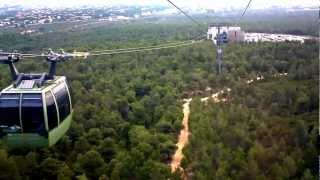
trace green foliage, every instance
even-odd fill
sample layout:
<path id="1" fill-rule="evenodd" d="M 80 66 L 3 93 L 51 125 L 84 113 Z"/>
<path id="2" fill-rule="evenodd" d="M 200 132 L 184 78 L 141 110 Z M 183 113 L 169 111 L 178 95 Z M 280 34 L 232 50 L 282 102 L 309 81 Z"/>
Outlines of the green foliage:
<path id="1" fill-rule="evenodd" d="M 227 86 L 231 88 L 228 101 L 224 103 L 216 103 L 210 102 L 206 105 L 197 99 L 193 100 L 191 107 L 190 127 L 192 135 L 188 146 L 185 150 L 186 157 L 185 168 L 192 170 L 194 179 L 292 179 L 309 178 L 313 180 L 313 176 L 317 176 L 318 166 L 316 151 L 316 142 L 315 138 L 318 126 L 317 122 L 319 109 L 319 97 L 314 95 L 319 86 L 318 70 L 310 68 L 310 64 L 318 68 L 318 62 L 315 51 L 310 50 L 315 48 L 316 43 L 312 42 L 302 45 L 291 43 L 284 43 L 273 45 L 266 43 L 252 45 L 255 50 L 246 49 L 246 44 L 241 47 L 237 45 L 229 45 L 227 51 L 237 54 L 237 59 L 227 55 L 225 59 L 235 68 L 225 75 L 229 80 Z M 246 84 L 247 79 L 256 78 L 257 74 L 264 75 L 264 80 Z M 289 72 L 289 76 L 274 76 L 280 72 Z M 293 52 L 287 60 L 285 50 Z M 278 54 L 271 54 L 276 50 Z M 278 58 L 281 58 L 283 62 L 279 62 Z M 286 64 L 280 67 L 279 64 Z"/>
<path id="2" fill-rule="evenodd" d="M 96 179 L 102 175 L 103 175 L 106 170 L 107 166 L 107 165 L 104 161 L 99 152 L 92 150 L 89 151 L 83 155 L 79 154 L 77 158 L 77 163 L 75 164 L 76 168 L 79 168 L 79 172 L 80 171 L 85 173 L 87 177 L 94 179 Z"/>
<path id="3" fill-rule="evenodd" d="M 75 114 L 73 123 L 66 136 L 51 148 L 39 149 L 25 153 L 18 151 L 6 151 L 4 146 L 0 144 L 0 179 L 170 179 L 180 179 L 180 173 L 171 174 L 168 164 L 176 148 L 175 144 L 183 119 L 181 99 L 192 96 L 208 96 L 211 92 L 203 91 L 208 87 L 213 87 L 213 92 L 228 86 L 233 90 L 226 96 L 229 102 L 216 104 L 210 101 L 206 107 L 197 97 L 193 101 L 191 107 L 190 128 L 191 132 L 189 146 L 184 149 L 183 167 L 191 174 L 193 179 L 313 179 L 318 176 L 315 160 L 317 158 L 316 135 L 319 104 L 318 89 L 318 42 L 311 42 L 303 44 L 286 42 L 280 43 L 230 44 L 224 48 L 224 74 L 218 77 L 213 67 L 216 55 L 212 42 L 205 42 L 189 47 L 141 53 L 94 57 L 90 57 L 86 60 L 78 59 L 58 65 L 58 75 L 67 75 L 70 84 Z M 0 34 L 0 49 L 15 49 L 27 52 L 36 52 L 48 47 L 55 48 L 63 47 L 65 50 L 108 49 L 149 45 L 156 45 L 162 42 L 174 42 L 192 38 L 198 34 L 198 28 L 183 21 L 163 21 L 154 23 L 145 23 L 141 22 L 117 25 L 99 26 L 75 32 L 64 31 L 28 37 L 7 33 Z M 38 61 L 22 61 L 18 68 L 23 71 L 46 71 L 46 64 Z M 0 89 L 6 87 L 10 82 L 8 68 L 0 66 Z M 260 23 L 268 27 L 269 31 L 279 32 L 290 28 L 297 29 L 295 23 L 288 27 Z M 244 82 L 248 79 L 253 78 L 258 74 L 265 76 L 266 80 L 248 85 Z M 273 77 L 274 74 L 288 72 L 290 77 Z M 259 29 L 254 22 L 248 22 L 248 28 Z"/>
<path id="4" fill-rule="evenodd" d="M 4 150 L 0 150 L 0 179 L 21 179 L 21 177 L 19 173 L 19 170 L 16 163 L 13 159 L 9 158 L 7 152 Z"/>
<path id="5" fill-rule="evenodd" d="M 59 161 L 55 159 L 48 157 L 50 158 L 45 159 L 40 165 L 39 169 L 41 170 L 41 173 L 40 173 L 42 177 L 46 176 L 49 179 L 57 179 L 57 177 L 59 170 L 62 165 L 63 164 Z"/>

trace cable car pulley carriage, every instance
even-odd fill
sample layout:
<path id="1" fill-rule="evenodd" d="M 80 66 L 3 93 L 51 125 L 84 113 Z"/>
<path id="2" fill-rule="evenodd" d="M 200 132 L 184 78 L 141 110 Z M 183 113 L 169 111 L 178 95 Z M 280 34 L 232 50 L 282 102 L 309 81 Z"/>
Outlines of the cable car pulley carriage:
<path id="1" fill-rule="evenodd" d="M 69 129 L 72 119 L 72 115 L 73 113 L 70 93 L 66 78 L 65 76 L 55 76 L 56 64 L 70 59 L 72 57 L 67 54 L 60 54 L 50 51 L 45 60 L 50 63 L 49 73 L 27 74 L 19 73 L 15 65 L 21 58 L 20 54 L 0 53 L 0 63 L 8 65 L 10 68 L 13 83 L 9 86 L 0 92 L 0 137 L 8 146 L 13 148 L 22 147 L 29 147 L 33 148 L 38 147 L 46 147 L 54 145 L 67 131 Z"/>

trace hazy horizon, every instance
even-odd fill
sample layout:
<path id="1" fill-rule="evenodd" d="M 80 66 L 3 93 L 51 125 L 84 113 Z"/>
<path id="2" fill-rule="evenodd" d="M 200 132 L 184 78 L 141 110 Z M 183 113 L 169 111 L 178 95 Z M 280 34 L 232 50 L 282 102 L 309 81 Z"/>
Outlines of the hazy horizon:
<path id="1" fill-rule="evenodd" d="M 24 0 L 1 0 L 0 7 L 9 6 L 13 6 L 17 5 L 21 6 L 25 8 L 68 8 L 86 6 L 91 6 L 95 7 L 104 6 L 127 5 L 136 5 L 140 6 L 149 5 L 155 5 L 170 6 L 166 0 L 138 0 L 134 1 L 130 0 L 123 0 L 119 1 L 115 0 L 67 0 L 69 1 L 61 0 Z M 225 0 L 201 0 L 201 2 L 194 0 L 174 0 L 173 2 L 177 4 L 178 6 L 188 8 L 206 8 L 210 9 L 229 8 L 241 8 L 245 7 L 249 0 L 229 0 L 227 4 Z M 267 8 L 273 6 L 286 7 L 288 8 L 297 6 L 308 7 L 318 7 L 318 2 L 314 0 L 294 0 L 296 1 L 288 0 L 253 0 L 251 4 L 250 8 L 255 9 Z"/>

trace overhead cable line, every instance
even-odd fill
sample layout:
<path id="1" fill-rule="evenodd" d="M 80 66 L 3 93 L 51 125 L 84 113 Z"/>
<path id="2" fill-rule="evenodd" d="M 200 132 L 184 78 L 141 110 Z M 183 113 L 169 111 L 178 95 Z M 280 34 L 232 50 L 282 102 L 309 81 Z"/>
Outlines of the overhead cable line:
<path id="1" fill-rule="evenodd" d="M 217 44 L 216 52 L 217 58 L 216 56 L 217 66 L 217 70 L 218 74 L 220 74 L 222 73 L 222 69 L 223 51 L 223 43 L 228 42 L 227 37 L 222 33 L 220 33 L 221 28 L 222 27 L 218 25 L 217 34 L 215 40 L 216 38 L 216 46 Z M 240 23 L 242 19 L 246 13 L 252 1 L 253 0 L 249 0 L 249 1 L 245 8 L 240 17 L 239 21 Z"/>
<path id="2" fill-rule="evenodd" d="M 89 51 L 92 53 L 109 52 L 120 51 L 134 50 L 141 49 L 151 48 L 158 47 L 173 45 L 177 45 L 190 42 L 190 40 L 188 41 L 184 41 L 180 42 L 170 43 L 163 44 L 151 46 L 144 46 L 133 48 L 129 48 L 117 49 L 103 50 Z"/>
<path id="3" fill-rule="evenodd" d="M 177 9 L 188 18 L 193 22 L 199 26 L 201 26 L 203 25 L 190 16 L 184 11 L 176 5 L 170 0 L 166 0 Z"/>
<path id="4" fill-rule="evenodd" d="M 154 48 L 158 48 L 179 45 L 192 42 L 192 40 L 188 40 L 190 41 L 185 41 L 173 43 L 169 43 L 152 46 L 143 46 L 135 48 L 131 48 L 113 49 L 98 50 L 94 51 L 84 51 L 90 54 L 105 53 L 103 52 L 109 53 L 113 53 L 124 52 L 134 50 L 140 50 Z M 18 55 L 22 55 L 24 57 L 45 57 L 48 55 L 42 54 L 31 54 L 15 53 L 11 53 L 9 54 Z M 80 53 L 76 51 L 72 54 Z"/>
<path id="5" fill-rule="evenodd" d="M 136 49 L 123 51 L 107 52 L 98 53 L 94 54 L 90 54 L 89 56 L 95 56 L 106 55 L 121 54 L 128 53 L 141 52 L 157 50 L 165 49 L 174 48 L 185 46 L 189 46 L 197 43 L 201 43 L 203 41 L 201 40 L 197 41 L 193 41 L 185 43 L 174 45 L 164 46 L 158 47 L 154 47 L 142 49 Z"/>
<path id="6" fill-rule="evenodd" d="M 178 10 L 185 16 L 190 20 L 197 25 L 197 27 L 201 29 L 201 33 L 202 32 L 206 33 L 207 31 L 207 26 L 204 24 L 203 24 L 196 20 L 187 13 L 184 11 L 170 0 L 167 0 L 168 2 Z M 206 29 L 204 29 L 202 31 L 202 27 Z"/>
<path id="7" fill-rule="evenodd" d="M 249 1 L 246 7 L 241 16 L 241 18 L 246 14 L 247 10 L 249 7 L 252 1 L 253 0 L 249 0 Z"/>
<path id="8" fill-rule="evenodd" d="M 107 49 L 87 51 L 80 51 L 74 50 L 74 52 L 70 52 L 66 54 L 75 54 L 75 57 L 84 56 L 90 56 L 87 54 L 93 54 L 106 52 L 109 53 L 113 53 L 120 54 L 117 52 L 123 51 L 140 50 L 153 48 L 158 49 L 164 47 L 164 48 L 177 46 L 178 48 L 180 45 L 184 45 L 187 43 L 199 41 L 202 41 L 206 36 L 205 34 L 201 34 L 192 39 L 184 41 L 167 43 L 163 43 L 158 45 L 150 46 L 142 46 L 134 48 L 129 48 L 111 49 Z M 43 57 L 47 57 L 47 54 L 42 53 L 40 54 L 30 53 L 32 54 L 22 53 L 17 53 L 1 52 L 1 49 L 0 51 L 0 55 L 3 54 L 19 55 L 28 58 Z"/>
<path id="9" fill-rule="evenodd" d="M 195 41 L 201 40 L 207 36 L 204 34 L 202 35 L 200 35 L 196 37 L 192 40 L 183 41 L 179 42 L 166 43 L 158 44 L 160 45 L 148 46 L 142 46 L 134 48 L 128 48 L 118 49 L 114 49 L 98 50 L 90 51 L 90 53 L 93 53 L 108 52 L 120 51 L 135 50 L 139 49 L 156 48 L 165 46 L 178 45 L 183 44 Z"/>
<path id="10" fill-rule="evenodd" d="M 157 50 L 173 48 L 181 47 L 185 46 L 189 46 L 197 43 L 201 43 L 202 41 L 203 40 L 199 40 L 197 41 L 192 40 L 190 41 L 186 41 L 179 43 L 174 43 L 176 44 L 171 43 L 167 44 L 163 44 L 158 46 L 148 46 L 136 48 L 118 49 L 112 50 L 108 50 L 81 52 L 77 52 L 61 54 L 61 56 L 66 56 L 66 55 L 74 57 L 82 57 L 95 56 L 106 55 L 123 54 L 128 53 L 141 52 Z M 46 54 L 32 54 L 14 53 L 10 53 L 0 52 L 0 56 L 2 54 L 14 55 L 21 56 L 27 58 L 44 57 L 48 57 L 48 55 Z"/>
<path id="11" fill-rule="evenodd" d="M 59 55 L 66 55 L 76 57 L 83 57 L 94 56 L 105 55 L 120 54 L 136 52 L 140 52 L 147 51 L 165 49 L 178 47 L 191 45 L 195 43 L 202 42 L 203 38 L 201 34 L 192 40 L 179 42 L 162 44 L 153 46 L 146 46 L 134 48 L 130 48 L 116 49 L 112 50 L 112 49 L 90 51 L 84 52 L 76 52 L 76 51 L 72 53 L 62 53 Z M 184 11 L 176 5 L 170 0 L 166 0 L 171 4 L 189 19 L 198 26 L 198 27 L 203 25 L 190 16 Z M 19 55 L 27 58 L 44 57 L 48 57 L 48 55 L 46 54 L 30 54 L 10 53 L 1 53 L 0 51 L 0 55 L 3 54 Z M 56 22 L 59 23 L 61 22 Z"/>

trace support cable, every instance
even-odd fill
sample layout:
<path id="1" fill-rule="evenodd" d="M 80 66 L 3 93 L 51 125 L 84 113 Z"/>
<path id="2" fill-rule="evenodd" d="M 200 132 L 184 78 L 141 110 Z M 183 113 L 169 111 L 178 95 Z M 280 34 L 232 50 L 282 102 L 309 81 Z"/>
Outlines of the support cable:
<path id="1" fill-rule="evenodd" d="M 249 1 L 246 7 L 241 16 L 241 18 L 244 17 L 244 16 L 246 13 L 252 1 L 253 0 L 249 0 Z"/>
<path id="2" fill-rule="evenodd" d="M 128 53 L 141 52 L 157 50 L 173 48 L 181 47 L 186 46 L 191 46 L 191 45 L 203 42 L 203 40 L 199 40 L 195 41 L 196 40 L 189 40 L 191 41 L 186 41 L 178 43 L 170 43 L 164 44 L 157 46 L 147 46 L 135 48 L 118 49 L 112 50 L 106 50 L 83 52 L 65 53 L 69 56 L 77 57 L 81 57 L 96 56 L 104 55 L 123 54 Z M 0 52 L 0 55 L 9 55 L 7 54 L 13 55 L 17 55 L 21 56 L 25 58 L 47 57 L 49 56 L 46 54 L 32 54 L 14 53 Z M 61 54 L 62 57 L 65 54 Z"/>
<path id="3" fill-rule="evenodd" d="M 197 25 L 200 26 L 202 26 L 202 24 L 198 22 L 184 11 L 176 5 L 170 0 L 166 0 L 177 9 L 188 18 Z"/>

